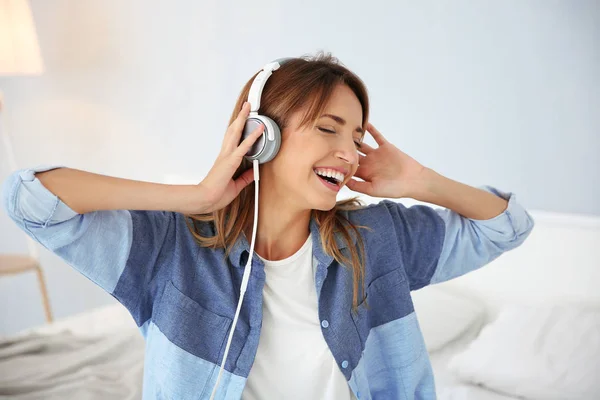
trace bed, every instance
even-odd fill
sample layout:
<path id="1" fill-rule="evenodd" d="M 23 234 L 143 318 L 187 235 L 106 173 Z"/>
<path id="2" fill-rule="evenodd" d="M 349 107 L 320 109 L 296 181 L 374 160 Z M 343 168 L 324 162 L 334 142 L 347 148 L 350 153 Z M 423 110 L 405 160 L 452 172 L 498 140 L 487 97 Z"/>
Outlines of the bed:
<path id="1" fill-rule="evenodd" d="M 503 255 L 484 268 L 450 281 L 413 292 L 414 304 L 433 367 L 438 397 L 442 400 L 575 399 L 600 399 L 600 238 L 600 218 L 532 211 L 536 226 L 524 245 Z M 0 338 L 0 399 L 140 399 L 144 357 L 144 342 L 132 318 L 121 304 L 113 304 L 56 321 L 52 324 L 32 328 L 13 336 Z"/>
<path id="2" fill-rule="evenodd" d="M 427 287 L 413 293 L 413 299 L 431 358 L 439 400 L 471 399 L 492 400 L 521 398 L 530 399 L 600 399 L 600 218 L 596 217 L 532 211 L 536 226 L 523 246 L 506 253 L 483 268 L 448 282 Z"/>

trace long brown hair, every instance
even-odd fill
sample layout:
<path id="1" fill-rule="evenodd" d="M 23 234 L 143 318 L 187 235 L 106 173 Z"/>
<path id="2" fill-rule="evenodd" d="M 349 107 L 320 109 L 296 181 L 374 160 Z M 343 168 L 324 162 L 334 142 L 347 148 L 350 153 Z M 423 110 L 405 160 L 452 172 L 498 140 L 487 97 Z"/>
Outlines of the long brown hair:
<path id="1" fill-rule="evenodd" d="M 299 125 L 300 129 L 314 123 L 322 113 L 337 85 L 342 84 L 346 85 L 354 92 L 362 106 L 362 126 L 365 127 L 368 120 L 369 104 L 367 89 L 361 79 L 341 64 L 337 58 L 328 53 L 319 52 L 314 57 L 304 56 L 290 60 L 281 66 L 268 80 L 262 93 L 259 113 L 268 116 L 278 124 L 282 132 L 286 128 L 293 113 L 303 109 L 307 109 Z M 314 218 L 319 228 L 321 242 L 326 253 L 333 257 L 341 265 L 351 265 L 353 280 L 353 311 L 358 307 L 358 289 L 360 281 L 364 295 L 364 268 L 365 250 L 363 240 L 357 229 L 361 228 L 370 229 L 369 227 L 352 224 L 341 212 L 359 209 L 365 206 L 357 196 L 337 202 L 332 209 L 327 211 L 311 210 L 311 219 Z M 250 224 L 254 207 L 254 182 L 252 182 L 228 205 L 221 209 L 207 214 L 185 214 L 187 224 L 196 241 L 203 247 L 224 248 L 226 258 L 241 232 Z M 245 85 L 238 98 L 228 125 L 234 121 L 247 98 L 252 83 L 259 70 Z M 194 221 L 212 223 L 216 234 L 212 236 L 202 236 Z M 338 231 L 350 249 L 351 259 L 344 256 L 336 244 L 335 235 Z M 244 159 L 232 178 L 237 179 L 245 170 L 252 168 L 252 163 Z M 359 247 L 358 251 L 353 244 L 350 232 L 355 234 Z"/>

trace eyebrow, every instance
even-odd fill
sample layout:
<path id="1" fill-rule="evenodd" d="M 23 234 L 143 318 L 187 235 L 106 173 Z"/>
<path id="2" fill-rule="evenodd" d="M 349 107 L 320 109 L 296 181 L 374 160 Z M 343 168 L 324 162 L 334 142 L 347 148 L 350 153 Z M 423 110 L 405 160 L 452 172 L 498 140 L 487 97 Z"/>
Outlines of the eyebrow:
<path id="1" fill-rule="evenodd" d="M 319 118 L 322 118 L 327 117 L 332 119 L 338 123 L 343 126 L 346 124 L 346 121 L 342 118 L 338 116 L 331 114 L 324 114 Z M 361 141 L 364 136 L 365 132 L 361 127 L 357 127 L 354 132 L 358 132 L 361 133 Z"/>

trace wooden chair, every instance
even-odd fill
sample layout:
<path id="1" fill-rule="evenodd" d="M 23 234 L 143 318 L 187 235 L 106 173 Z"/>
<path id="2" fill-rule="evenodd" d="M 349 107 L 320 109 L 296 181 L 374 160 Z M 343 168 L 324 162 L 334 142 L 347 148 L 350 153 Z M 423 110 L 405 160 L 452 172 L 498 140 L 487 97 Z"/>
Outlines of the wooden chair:
<path id="1" fill-rule="evenodd" d="M 37 259 L 27 255 L 11 254 L 0 254 L 0 276 L 7 275 L 11 275 L 33 271 L 36 273 L 40 288 L 46 319 L 48 323 L 52 322 L 53 318 L 50 306 L 47 289 L 42 269 Z"/>

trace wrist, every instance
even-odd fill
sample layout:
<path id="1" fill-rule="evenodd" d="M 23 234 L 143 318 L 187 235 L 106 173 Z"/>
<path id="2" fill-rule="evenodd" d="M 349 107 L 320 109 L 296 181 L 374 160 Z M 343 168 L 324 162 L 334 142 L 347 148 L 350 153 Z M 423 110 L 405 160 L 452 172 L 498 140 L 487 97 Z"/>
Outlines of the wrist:
<path id="1" fill-rule="evenodd" d="M 173 203 L 174 205 L 172 211 L 178 212 L 184 214 L 202 214 L 206 207 L 206 199 L 204 187 L 200 184 L 195 185 L 172 185 L 171 189 L 171 193 L 173 197 Z"/>
<path id="2" fill-rule="evenodd" d="M 434 198 L 436 197 L 443 182 L 444 177 L 433 170 L 429 168 L 425 167 L 421 173 L 419 178 L 413 187 L 408 196 L 417 200 L 431 203 Z"/>

